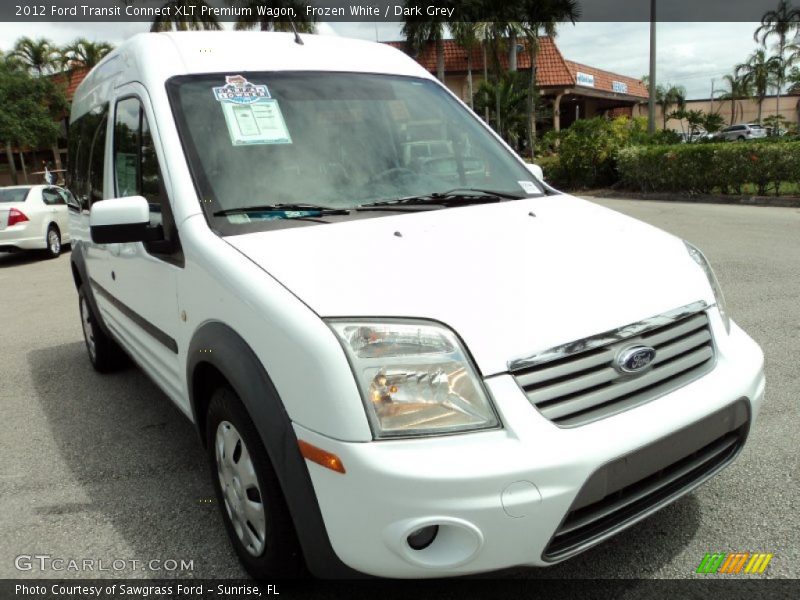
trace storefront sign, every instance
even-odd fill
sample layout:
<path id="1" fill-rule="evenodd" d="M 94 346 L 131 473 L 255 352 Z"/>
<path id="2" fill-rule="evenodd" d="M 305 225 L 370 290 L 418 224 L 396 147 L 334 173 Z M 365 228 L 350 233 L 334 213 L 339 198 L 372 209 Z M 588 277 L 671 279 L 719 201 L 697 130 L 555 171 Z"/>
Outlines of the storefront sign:
<path id="1" fill-rule="evenodd" d="M 628 87 L 626 83 L 617 81 L 612 81 L 612 90 L 617 93 L 626 94 L 628 93 Z"/>
<path id="2" fill-rule="evenodd" d="M 577 85 L 587 86 L 590 87 L 594 87 L 595 83 L 594 82 L 594 77 L 593 75 L 580 72 L 576 72 L 576 81 Z"/>

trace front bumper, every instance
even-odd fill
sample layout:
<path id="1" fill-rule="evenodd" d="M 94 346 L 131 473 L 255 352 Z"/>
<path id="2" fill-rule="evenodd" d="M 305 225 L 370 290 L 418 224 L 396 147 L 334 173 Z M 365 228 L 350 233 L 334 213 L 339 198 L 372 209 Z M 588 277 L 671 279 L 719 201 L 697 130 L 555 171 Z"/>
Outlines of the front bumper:
<path id="1" fill-rule="evenodd" d="M 502 374 L 485 380 L 505 426 L 502 430 L 443 437 L 359 443 L 336 441 L 295 424 L 296 436 L 339 456 L 348 472 L 343 475 L 307 462 L 330 541 L 340 560 L 357 571 L 384 577 L 415 578 L 469 574 L 523 565 L 544 567 L 590 547 L 693 489 L 731 460 L 741 444 L 718 467 L 671 491 L 654 504 L 600 528 L 578 544 L 557 547 L 554 536 L 578 508 L 585 508 L 587 495 L 602 498 L 596 489 L 614 480 L 629 483 L 631 473 L 646 473 L 639 457 L 653 454 L 654 443 L 667 438 L 705 441 L 701 438 L 677 434 L 740 401 L 744 408 L 727 413 L 732 428 L 743 437 L 756 418 L 764 392 L 763 355 L 759 347 L 734 324 L 730 335 L 725 336 L 716 310 L 710 314 L 717 344 L 717 364 L 712 372 L 686 386 L 634 409 L 578 428 L 560 428 L 537 413 L 510 375 Z M 412 550 L 405 541 L 409 533 L 435 523 L 440 531 L 432 544 L 424 550 Z M 744 423 L 734 422 L 744 410 Z"/>

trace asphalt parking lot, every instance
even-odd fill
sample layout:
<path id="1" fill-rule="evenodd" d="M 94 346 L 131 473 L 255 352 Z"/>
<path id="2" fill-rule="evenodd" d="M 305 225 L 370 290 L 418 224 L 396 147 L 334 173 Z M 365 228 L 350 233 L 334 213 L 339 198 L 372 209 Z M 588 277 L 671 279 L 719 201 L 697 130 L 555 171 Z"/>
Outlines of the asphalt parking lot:
<path id="1" fill-rule="evenodd" d="M 91 572 L 18 571 L 14 564 L 16 556 L 40 554 L 67 559 L 96 559 L 126 561 L 123 569 L 98 572 L 93 576 L 245 578 L 230 547 L 213 496 L 205 458 L 191 425 L 136 367 L 110 376 L 99 376 L 90 367 L 83 343 L 67 253 L 56 260 L 43 260 L 31 255 L 0 255 L 0 404 L 3 414 L 0 424 L 0 577 L 93 577 Z M 696 578 L 694 571 L 706 552 L 774 552 L 766 577 L 800 578 L 799 512 L 798 393 L 800 389 L 800 209 L 605 200 L 600 203 L 663 228 L 698 245 L 714 264 L 734 319 L 760 344 L 766 353 L 767 397 L 760 417 L 739 460 L 695 492 L 634 527 L 578 557 L 546 570 L 517 569 L 501 574 L 513 578 Z M 193 560 L 193 570 L 163 570 L 168 561 Z M 142 564 L 161 560 L 162 570 L 142 570 Z"/>

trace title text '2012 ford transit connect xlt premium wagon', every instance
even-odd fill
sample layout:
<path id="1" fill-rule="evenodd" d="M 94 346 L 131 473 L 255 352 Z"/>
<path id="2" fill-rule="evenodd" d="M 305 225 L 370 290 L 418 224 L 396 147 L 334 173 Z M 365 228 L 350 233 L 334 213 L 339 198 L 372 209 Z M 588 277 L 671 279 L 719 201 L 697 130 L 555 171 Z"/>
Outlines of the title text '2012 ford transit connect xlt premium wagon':
<path id="1" fill-rule="evenodd" d="M 490 571 L 517 565 L 545 566 L 573 556 L 649 515 L 707 480 L 735 458 L 755 420 L 764 390 L 762 351 L 729 317 L 712 270 L 698 249 L 653 227 L 549 188 L 497 135 L 410 57 L 386 45 L 332 37 L 223 32 L 136 35 L 99 64 L 78 87 L 71 114 L 69 187 L 80 203 L 72 213 L 72 267 L 89 358 L 98 371 L 109 371 L 127 353 L 195 424 L 205 445 L 226 528 L 241 562 L 256 577 L 293 575 L 305 564 L 317 576 L 433 577 Z"/>

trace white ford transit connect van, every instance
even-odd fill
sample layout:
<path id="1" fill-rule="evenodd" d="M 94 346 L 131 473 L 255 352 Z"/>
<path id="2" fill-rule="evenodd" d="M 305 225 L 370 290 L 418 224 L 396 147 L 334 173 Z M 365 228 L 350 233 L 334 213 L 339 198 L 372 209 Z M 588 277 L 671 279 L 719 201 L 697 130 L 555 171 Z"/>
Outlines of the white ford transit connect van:
<path id="1" fill-rule="evenodd" d="M 80 203 L 71 213 L 74 247 L 71 260 L 89 358 L 99 372 L 113 370 L 123 354 L 131 357 L 196 425 L 211 462 L 211 474 L 233 547 L 255 577 L 294 575 L 304 563 L 317 576 L 433 577 L 489 571 L 517 565 L 545 566 L 573 556 L 649 515 L 709 479 L 736 458 L 755 420 L 764 391 L 763 356 L 757 345 L 729 319 L 712 270 L 698 249 L 660 230 L 549 188 L 486 125 L 412 59 L 389 46 L 331 37 L 233 32 L 142 34 L 130 39 L 93 70 L 77 90 L 71 115 L 68 186 Z"/>

